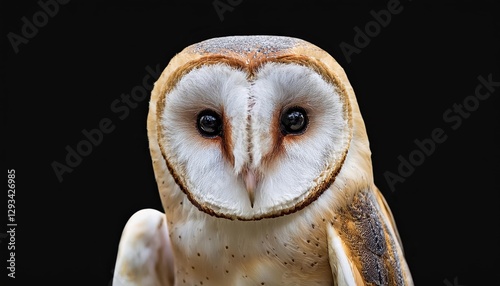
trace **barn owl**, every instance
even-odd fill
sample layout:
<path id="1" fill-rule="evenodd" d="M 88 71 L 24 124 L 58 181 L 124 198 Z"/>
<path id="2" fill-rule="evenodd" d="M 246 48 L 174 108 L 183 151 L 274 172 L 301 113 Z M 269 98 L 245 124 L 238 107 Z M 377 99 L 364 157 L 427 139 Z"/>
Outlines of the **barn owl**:
<path id="1" fill-rule="evenodd" d="M 325 51 L 313 44 L 297 38 L 278 36 L 232 36 L 209 39 L 189 46 L 173 57 L 155 84 L 151 95 L 147 125 L 150 153 L 164 213 L 153 209 L 138 210 L 126 223 L 119 243 L 113 285 L 397 285 L 414 285 L 395 223 L 387 203 L 374 183 L 369 144 L 365 127 L 353 90 L 342 67 Z"/>

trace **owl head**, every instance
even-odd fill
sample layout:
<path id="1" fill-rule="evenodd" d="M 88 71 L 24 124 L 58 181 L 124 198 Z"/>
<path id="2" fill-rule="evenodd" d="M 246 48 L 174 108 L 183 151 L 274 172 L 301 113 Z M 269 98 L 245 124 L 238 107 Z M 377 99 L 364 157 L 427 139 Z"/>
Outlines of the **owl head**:
<path id="1" fill-rule="evenodd" d="M 302 210 L 326 192 L 341 199 L 349 196 L 348 184 L 367 185 L 372 183 L 370 153 L 364 125 L 353 90 L 343 70 L 330 55 L 318 47 L 301 39 L 277 36 L 234 36 L 210 39 L 190 46 L 174 56 L 155 84 L 152 94 L 148 119 L 148 133 L 153 163 L 164 206 L 168 205 L 172 196 L 184 196 L 199 210 L 213 216 L 230 219 L 253 220 L 282 216 Z"/>

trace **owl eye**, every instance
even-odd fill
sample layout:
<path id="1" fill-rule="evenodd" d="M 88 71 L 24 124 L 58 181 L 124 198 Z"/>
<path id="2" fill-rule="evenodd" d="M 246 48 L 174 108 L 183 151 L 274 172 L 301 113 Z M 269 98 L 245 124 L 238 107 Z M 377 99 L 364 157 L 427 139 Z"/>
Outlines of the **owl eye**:
<path id="1" fill-rule="evenodd" d="M 308 124 L 308 119 L 306 111 L 300 107 L 292 107 L 281 114 L 280 121 L 281 132 L 285 135 L 289 134 L 296 135 L 302 134 L 305 130 Z"/>
<path id="2" fill-rule="evenodd" d="M 201 135 L 208 138 L 212 138 L 218 136 L 222 133 L 222 122 L 221 118 L 219 114 L 212 110 L 204 110 L 198 114 L 197 123 L 197 128 Z"/>

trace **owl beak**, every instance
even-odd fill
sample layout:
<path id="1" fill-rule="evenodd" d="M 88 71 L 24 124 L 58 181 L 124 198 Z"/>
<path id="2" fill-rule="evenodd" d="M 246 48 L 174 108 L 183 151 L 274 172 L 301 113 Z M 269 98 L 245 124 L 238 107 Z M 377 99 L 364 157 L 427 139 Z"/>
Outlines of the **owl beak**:
<path id="1" fill-rule="evenodd" d="M 247 193 L 248 193 L 251 206 L 253 209 L 255 196 L 255 191 L 257 184 L 257 177 L 255 171 L 251 169 L 247 168 L 245 168 L 242 173 L 243 182 L 244 182 Z"/>

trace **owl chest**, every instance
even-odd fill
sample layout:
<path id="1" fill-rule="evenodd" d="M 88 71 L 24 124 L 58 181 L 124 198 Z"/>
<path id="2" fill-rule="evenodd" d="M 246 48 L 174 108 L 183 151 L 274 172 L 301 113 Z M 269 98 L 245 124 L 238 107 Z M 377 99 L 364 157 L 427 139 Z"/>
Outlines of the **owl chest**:
<path id="1" fill-rule="evenodd" d="M 331 285 L 331 272 L 328 259 L 325 234 L 319 227 L 305 232 L 303 227 L 299 227 L 272 225 L 262 225 L 252 222 L 225 222 L 212 224 L 192 222 L 174 226 L 170 232 L 175 257 L 176 285 L 326 285 Z"/>

